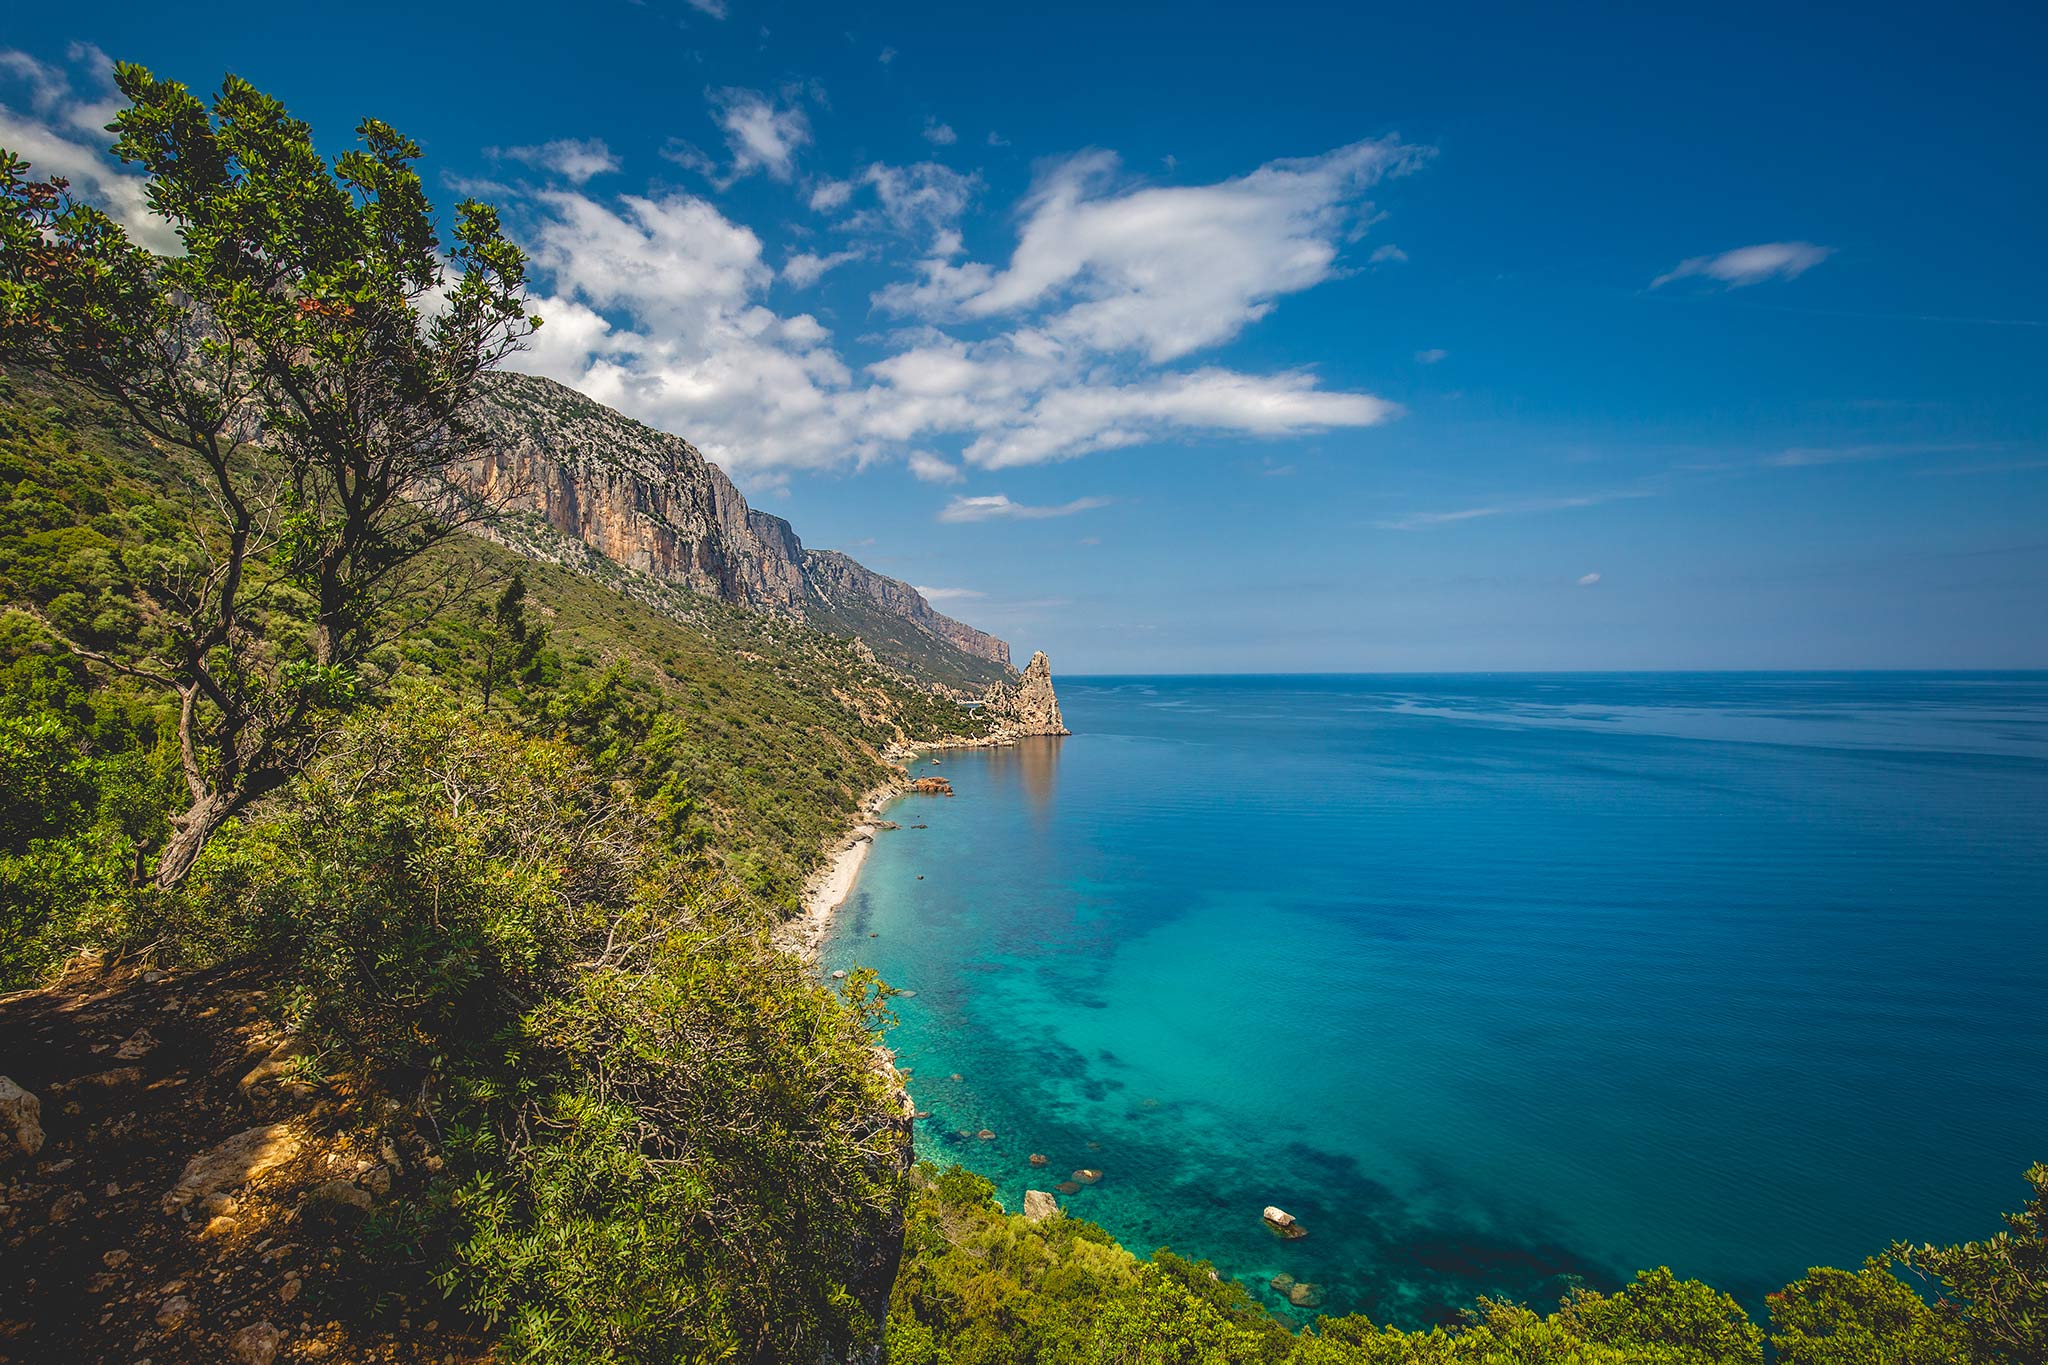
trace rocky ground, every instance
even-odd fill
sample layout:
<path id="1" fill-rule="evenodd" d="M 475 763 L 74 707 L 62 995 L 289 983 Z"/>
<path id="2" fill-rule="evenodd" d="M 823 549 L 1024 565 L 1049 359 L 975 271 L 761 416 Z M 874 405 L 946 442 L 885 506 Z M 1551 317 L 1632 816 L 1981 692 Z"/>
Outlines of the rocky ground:
<path id="1" fill-rule="evenodd" d="M 31 1362 L 239 1362 L 256 1365 L 279 1361 L 471 1362 L 486 1357 L 481 1338 L 426 1282 L 407 1223 L 439 1159 L 394 1115 L 365 1114 L 334 1085 L 311 1085 L 290 1044 L 267 1032 L 266 983 L 250 969 L 180 974 L 79 962 L 54 988 L 0 998 L 0 1078 L 0 1143 L 0 1365 Z"/>

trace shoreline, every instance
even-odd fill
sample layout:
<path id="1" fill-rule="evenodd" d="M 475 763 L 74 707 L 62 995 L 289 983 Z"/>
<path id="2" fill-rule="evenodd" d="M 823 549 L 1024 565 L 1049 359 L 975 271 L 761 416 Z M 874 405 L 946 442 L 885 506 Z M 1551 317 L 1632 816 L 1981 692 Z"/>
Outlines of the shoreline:
<path id="1" fill-rule="evenodd" d="M 893 766 L 893 777 L 863 794 L 856 808 L 854 819 L 831 845 L 823 863 L 806 880 L 800 913 L 776 929 L 777 945 L 815 968 L 823 941 L 836 910 L 849 899 L 877 834 L 895 826 L 882 815 L 889 803 L 907 792 L 911 781 L 910 765 L 923 755 L 943 751 L 1014 746 L 1020 740 L 1016 734 L 1002 733 L 983 737 L 951 736 L 915 744 L 893 745 L 879 755 L 884 763 Z"/>

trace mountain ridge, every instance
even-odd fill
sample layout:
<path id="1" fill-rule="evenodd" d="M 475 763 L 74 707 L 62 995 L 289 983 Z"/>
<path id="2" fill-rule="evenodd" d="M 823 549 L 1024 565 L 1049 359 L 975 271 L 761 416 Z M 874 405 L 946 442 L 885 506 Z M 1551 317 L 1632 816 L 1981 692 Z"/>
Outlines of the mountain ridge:
<path id="1" fill-rule="evenodd" d="M 751 507 L 727 474 L 684 438 L 647 426 L 551 379 L 502 371 L 491 376 L 480 419 L 492 441 L 488 454 L 453 468 L 449 482 L 491 511 L 477 529 L 528 556 L 597 572 L 623 589 L 668 610 L 675 605 L 656 585 L 678 585 L 692 592 L 860 640 L 886 665 L 963 695 L 1018 680 L 1007 641 L 936 611 L 913 586 L 869 569 L 841 551 L 806 548 L 788 520 Z"/>

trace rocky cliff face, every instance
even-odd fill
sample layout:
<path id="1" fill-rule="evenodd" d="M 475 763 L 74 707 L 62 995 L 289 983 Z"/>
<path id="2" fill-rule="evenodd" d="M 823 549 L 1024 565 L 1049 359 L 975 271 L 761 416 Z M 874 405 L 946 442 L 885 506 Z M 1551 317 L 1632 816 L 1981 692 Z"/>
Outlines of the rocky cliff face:
<path id="1" fill-rule="evenodd" d="M 1035 652 L 1016 684 L 999 683 L 990 687 L 984 698 L 984 710 L 997 721 L 1001 729 L 1014 736 L 1063 736 L 1071 733 L 1064 725 L 1052 682 L 1048 656 L 1041 651 Z"/>
<path id="2" fill-rule="evenodd" d="M 978 686 L 1013 678 L 1007 642 L 936 612 L 911 586 L 868 569 L 839 552 L 806 550 L 787 521 L 749 507 L 730 479 L 688 442 L 639 423 L 550 380 L 501 372 L 493 377 L 483 420 L 493 439 L 490 454 L 455 470 L 452 482 L 493 509 L 487 532 L 528 556 L 580 566 L 589 551 L 620 568 L 750 609 L 803 620 L 821 629 L 862 640 L 892 667 L 957 686 Z"/>

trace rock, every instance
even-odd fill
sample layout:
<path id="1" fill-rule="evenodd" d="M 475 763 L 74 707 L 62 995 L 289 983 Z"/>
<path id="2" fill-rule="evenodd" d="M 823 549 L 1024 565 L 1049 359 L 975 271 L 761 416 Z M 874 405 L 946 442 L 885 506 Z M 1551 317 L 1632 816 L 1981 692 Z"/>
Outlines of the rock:
<path id="1" fill-rule="evenodd" d="M 0 1076 L 0 1160 L 18 1154 L 32 1158 L 40 1151 L 44 1142 L 44 1134 L 40 1122 L 41 1103 L 39 1098 L 5 1076 Z"/>
<path id="2" fill-rule="evenodd" d="M 146 1026 L 137 1029 L 128 1039 L 124 1041 L 115 1053 L 117 1059 L 125 1061 L 138 1060 L 146 1056 L 158 1046 L 159 1042 Z"/>
<path id="3" fill-rule="evenodd" d="M 976 1133 L 976 1137 L 980 1140 L 991 1140 L 996 1137 L 996 1133 L 992 1130 L 984 1128 Z"/>
<path id="4" fill-rule="evenodd" d="M 847 974 L 843 969 L 841 970 L 836 970 L 831 973 L 832 978 L 836 980 L 844 980 Z"/>
<path id="5" fill-rule="evenodd" d="M 272 1365 L 282 1341 L 282 1332 L 267 1320 L 243 1327 L 230 1338 L 230 1351 L 234 1359 L 244 1365 Z"/>
<path id="6" fill-rule="evenodd" d="M 103 1264 L 110 1269 L 117 1269 L 128 1261 L 130 1257 L 130 1253 L 124 1249 L 113 1249 L 103 1253 L 101 1259 Z"/>
<path id="7" fill-rule="evenodd" d="M 389 1194 L 393 1179 L 391 1167 L 380 1165 L 371 1168 L 359 1177 L 360 1184 L 374 1196 L 381 1197 Z"/>
<path id="8" fill-rule="evenodd" d="M 297 1060 L 313 1055 L 310 1048 L 299 1036 L 290 1036 L 276 1044 L 263 1059 L 239 1080 L 239 1089 L 246 1095 L 269 1082 L 276 1081 L 288 1086 L 293 1084 L 292 1077 Z"/>
<path id="9" fill-rule="evenodd" d="M 1103 1173 L 1099 1170 L 1091 1169 L 1083 1169 L 1074 1171 L 1071 1177 L 1077 1182 L 1091 1185 L 1099 1182 Z"/>
<path id="10" fill-rule="evenodd" d="M 301 1278 L 295 1274 L 287 1276 L 280 1288 L 279 1295 L 281 1302 L 289 1303 L 295 1299 L 301 1291 L 302 1283 Z"/>
<path id="11" fill-rule="evenodd" d="M 927 777 L 916 778 L 910 785 L 909 789 L 913 794 L 953 796 L 954 792 L 949 780 L 944 777 Z"/>
<path id="12" fill-rule="evenodd" d="M 952 1082 L 959 1082 L 963 1080 L 963 1075 L 960 1073 L 951 1073 L 947 1079 Z"/>
<path id="13" fill-rule="evenodd" d="M 73 1191 L 61 1196 L 53 1203 L 49 1212 L 50 1221 L 54 1223 L 67 1221 L 86 1205 L 87 1198 L 83 1192 Z"/>
<path id="14" fill-rule="evenodd" d="M 199 1235 L 202 1240 L 215 1240 L 229 1235 L 239 1229 L 239 1221 L 230 1215 L 222 1214 L 210 1219 Z"/>
<path id="15" fill-rule="evenodd" d="M 208 1195 L 198 1202 L 198 1211 L 210 1218 L 235 1213 L 239 1206 L 239 1202 L 233 1195 L 218 1192 Z"/>
<path id="16" fill-rule="evenodd" d="M 988 689 L 983 698 L 983 711 L 997 721 L 999 732 L 1014 736 L 1063 736 L 1071 733 L 1064 725 L 1052 683 L 1048 657 L 1041 651 L 1035 653 L 1015 685 L 995 684 Z"/>
<path id="17" fill-rule="evenodd" d="M 1306 1231 L 1292 1215 L 1276 1206 L 1267 1206 L 1262 1212 L 1262 1218 L 1270 1230 L 1283 1237 L 1291 1239 L 1306 1236 Z"/>
<path id="18" fill-rule="evenodd" d="M 1040 1222 L 1060 1214 L 1059 1206 L 1051 1194 L 1041 1190 L 1026 1190 L 1024 1197 L 1024 1214 L 1031 1222 Z"/>
<path id="19" fill-rule="evenodd" d="M 208 1195 L 237 1188 L 286 1163 L 299 1152 L 300 1140 L 287 1123 L 275 1123 L 245 1130 L 190 1159 L 177 1184 L 161 1199 L 165 1213 L 176 1213 Z"/>
<path id="20" fill-rule="evenodd" d="M 1283 1294 L 1288 1293 L 1296 1283 L 1295 1277 L 1286 1272 L 1280 1272 L 1272 1277 L 1269 1283 L 1271 1288 Z"/>
<path id="21" fill-rule="evenodd" d="M 1048 1164 L 1048 1157 L 1043 1154 L 1033 1153 L 1028 1158 L 1029 1164 L 1035 1167 L 1042 1167 Z"/>
<path id="22" fill-rule="evenodd" d="M 1322 1288 L 1309 1282 L 1297 1282 L 1287 1292 L 1288 1301 L 1296 1307 L 1315 1307 L 1320 1305 L 1324 1298 Z"/>
<path id="23" fill-rule="evenodd" d="M 513 547 L 553 562 L 579 565 L 596 555 L 632 571 L 769 616 L 803 619 L 829 633 L 853 636 L 855 623 L 882 616 L 850 654 L 871 669 L 878 647 L 888 666 L 900 666 L 902 636 L 927 637 L 986 665 L 1009 665 L 1006 642 L 940 614 L 911 585 L 872 571 L 837 551 L 806 549 L 788 522 L 749 505 L 724 473 L 686 440 L 647 427 L 548 380 L 500 372 L 492 376 L 476 415 L 486 439 L 477 453 L 447 471 L 456 488 L 503 512 L 494 518 Z"/>
<path id="24" fill-rule="evenodd" d="M 1071 1181 L 1064 1181 L 1055 1185 L 1055 1190 L 1064 1195 L 1072 1195 L 1078 1193 L 1082 1188 L 1078 1183 Z"/>
<path id="25" fill-rule="evenodd" d="M 190 1325 L 197 1316 L 195 1307 L 188 1298 L 180 1294 L 165 1300 L 159 1307 L 155 1315 L 158 1326 L 167 1332 L 175 1333 Z"/>
<path id="26" fill-rule="evenodd" d="M 374 1204 L 370 1192 L 346 1179 L 335 1179 L 321 1183 L 308 1192 L 306 1200 L 308 1205 L 321 1204 L 338 1208 L 352 1208 L 358 1210 L 367 1210 Z"/>
<path id="27" fill-rule="evenodd" d="M 141 1082 L 143 1074 L 141 1068 L 134 1066 L 125 1066 L 86 1074 L 70 1082 L 73 1086 L 111 1089 Z"/>

